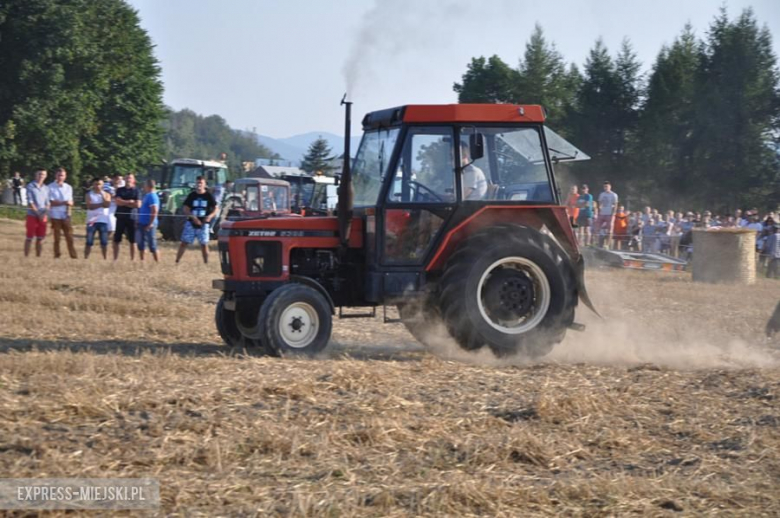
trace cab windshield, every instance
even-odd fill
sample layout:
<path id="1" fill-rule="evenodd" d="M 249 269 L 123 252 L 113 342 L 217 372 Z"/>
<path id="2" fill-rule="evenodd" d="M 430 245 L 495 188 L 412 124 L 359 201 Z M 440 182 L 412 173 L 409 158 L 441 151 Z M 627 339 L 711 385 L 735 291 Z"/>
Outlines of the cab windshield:
<path id="1" fill-rule="evenodd" d="M 399 127 L 391 129 L 381 129 L 365 132 L 352 166 L 352 179 L 354 195 L 354 207 L 360 207 L 375 206 L 386 174 L 390 165 L 390 160 L 400 131 Z"/>
<path id="2" fill-rule="evenodd" d="M 194 188 L 197 176 L 203 176 L 203 169 L 198 166 L 174 165 L 171 177 L 170 188 L 185 188 L 189 187 Z"/>
<path id="3" fill-rule="evenodd" d="M 196 165 L 183 165 L 177 164 L 173 166 L 170 185 L 171 188 L 194 188 L 197 176 L 204 176 L 209 186 L 224 183 L 227 177 L 227 168 L 207 167 Z"/>

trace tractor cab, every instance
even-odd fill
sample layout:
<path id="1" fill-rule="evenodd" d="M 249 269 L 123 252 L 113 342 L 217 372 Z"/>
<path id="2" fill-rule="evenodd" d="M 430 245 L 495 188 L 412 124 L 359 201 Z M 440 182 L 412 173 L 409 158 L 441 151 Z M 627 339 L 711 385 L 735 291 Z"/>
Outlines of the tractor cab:
<path id="1" fill-rule="evenodd" d="M 411 106 L 367 114 L 363 121 L 364 136 L 352 167 L 355 214 L 367 214 L 378 225 L 375 235 L 377 247 L 373 250 L 378 271 L 384 266 L 423 265 L 442 228 L 456 221 L 462 221 L 486 207 L 523 207 L 561 205 L 552 164 L 563 160 L 588 160 L 588 156 L 567 143 L 543 124 L 542 109 L 537 106 L 520 107 L 496 105 L 484 106 L 455 105 L 436 107 Z M 564 150 L 548 148 L 551 138 Z M 413 240 L 403 234 L 412 234 Z"/>
<path id="2" fill-rule="evenodd" d="M 235 181 L 223 196 L 222 211 L 225 217 L 250 218 L 273 214 L 282 216 L 291 214 L 290 199 L 290 184 L 286 181 L 282 180 L 259 178 L 243 178 Z"/>
<path id="3" fill-rule="evenodd" d="M 592 308 L 583 283 L 583 261 L 554 177 L 553 164 L 566 160 L 583 160 L 589 157 L 544 126 L 544 109 L 534 105 L 410 105 L 368 113 L 363 119 L 364 136 L 353 160 L 345 160 L 340 180 L 336 216 L 290 217 L 225 221 L 218 236 L 223 278 L 213 283 L 223 293 L 216 315 L 217 329 L 229 345 L 254 345 L 271 354 L 315 354 L 328 345 L 332 316 L 346 307 L 368 307 L 372 316 L 378 306 L 396 305 L 402 322 L 417 339 L 426 344 L 433 320 L 441 320 L 454 341 L 468 351 L 488 346 L 497 356 L 520 354 L 534 358 L 545 354 L 573 327 L 575 311 L 579 299 Z M 350 104 L 346 104 L 344 157 L 349 157 Z"/>

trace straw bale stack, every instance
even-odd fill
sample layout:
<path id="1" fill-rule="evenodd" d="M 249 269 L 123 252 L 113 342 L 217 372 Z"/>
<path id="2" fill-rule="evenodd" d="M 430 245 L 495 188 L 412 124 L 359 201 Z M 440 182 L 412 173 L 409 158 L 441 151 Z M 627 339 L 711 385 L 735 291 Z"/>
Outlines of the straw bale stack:
<path id="1" fill-rule="evenodd" d="M 756 277 L 756 267 L 755 252 L 756 232 L 748 229 L 715 229 L 705 230 L 701 229 L 693 231 L 693 281 L 698 282 L 749 285 L 755 283 Z"/>

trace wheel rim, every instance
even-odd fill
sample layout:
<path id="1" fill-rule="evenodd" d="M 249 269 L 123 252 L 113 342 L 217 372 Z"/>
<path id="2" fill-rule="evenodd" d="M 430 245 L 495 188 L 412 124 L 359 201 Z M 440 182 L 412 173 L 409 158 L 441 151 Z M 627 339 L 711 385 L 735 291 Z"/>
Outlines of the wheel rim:
<path id="1" fill-rule="evenodd" d="M 319 327 L 319 318 L 316 311 L 310 304 L 302 302 L 298 302 L 290 305 L 282 312 L 278 326 L 280 335 L 289 347 L 297 349 L 304 348 L 310 345 L 316 337 Z"/>
<path id="2" fill-rule="evenodd" d="M 541 268 L 531 260 L 521 257 L 505 257 L 491 264 L 482 275 L 477 286 L 477 303 L 481 316 L 491 327 L 505 334 L 520 334 L 525 333 L 536 327 L 544 318 L 550 306 L 551 292 L 549 281 Z"/>

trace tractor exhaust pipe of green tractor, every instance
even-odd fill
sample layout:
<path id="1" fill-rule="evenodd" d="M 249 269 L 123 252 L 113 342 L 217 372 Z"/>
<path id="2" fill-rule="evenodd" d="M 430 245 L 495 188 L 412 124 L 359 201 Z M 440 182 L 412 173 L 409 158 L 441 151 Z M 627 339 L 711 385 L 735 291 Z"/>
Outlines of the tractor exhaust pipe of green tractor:
<path id="1" fill-rule="evenodd" d="M 343 166 L 338 193 L 338 202 L 337 209 L 339 234 L 341 242 L 341 246 L 343 253 L 348 249 L 353 213 L 353 196 L 350 157 L 351 123 L 351 108 L 352 102 L 346 100 L 347 94 L 345 93 L 340 104 L 345 106 L 345 130 L 344 145 Z"/>

